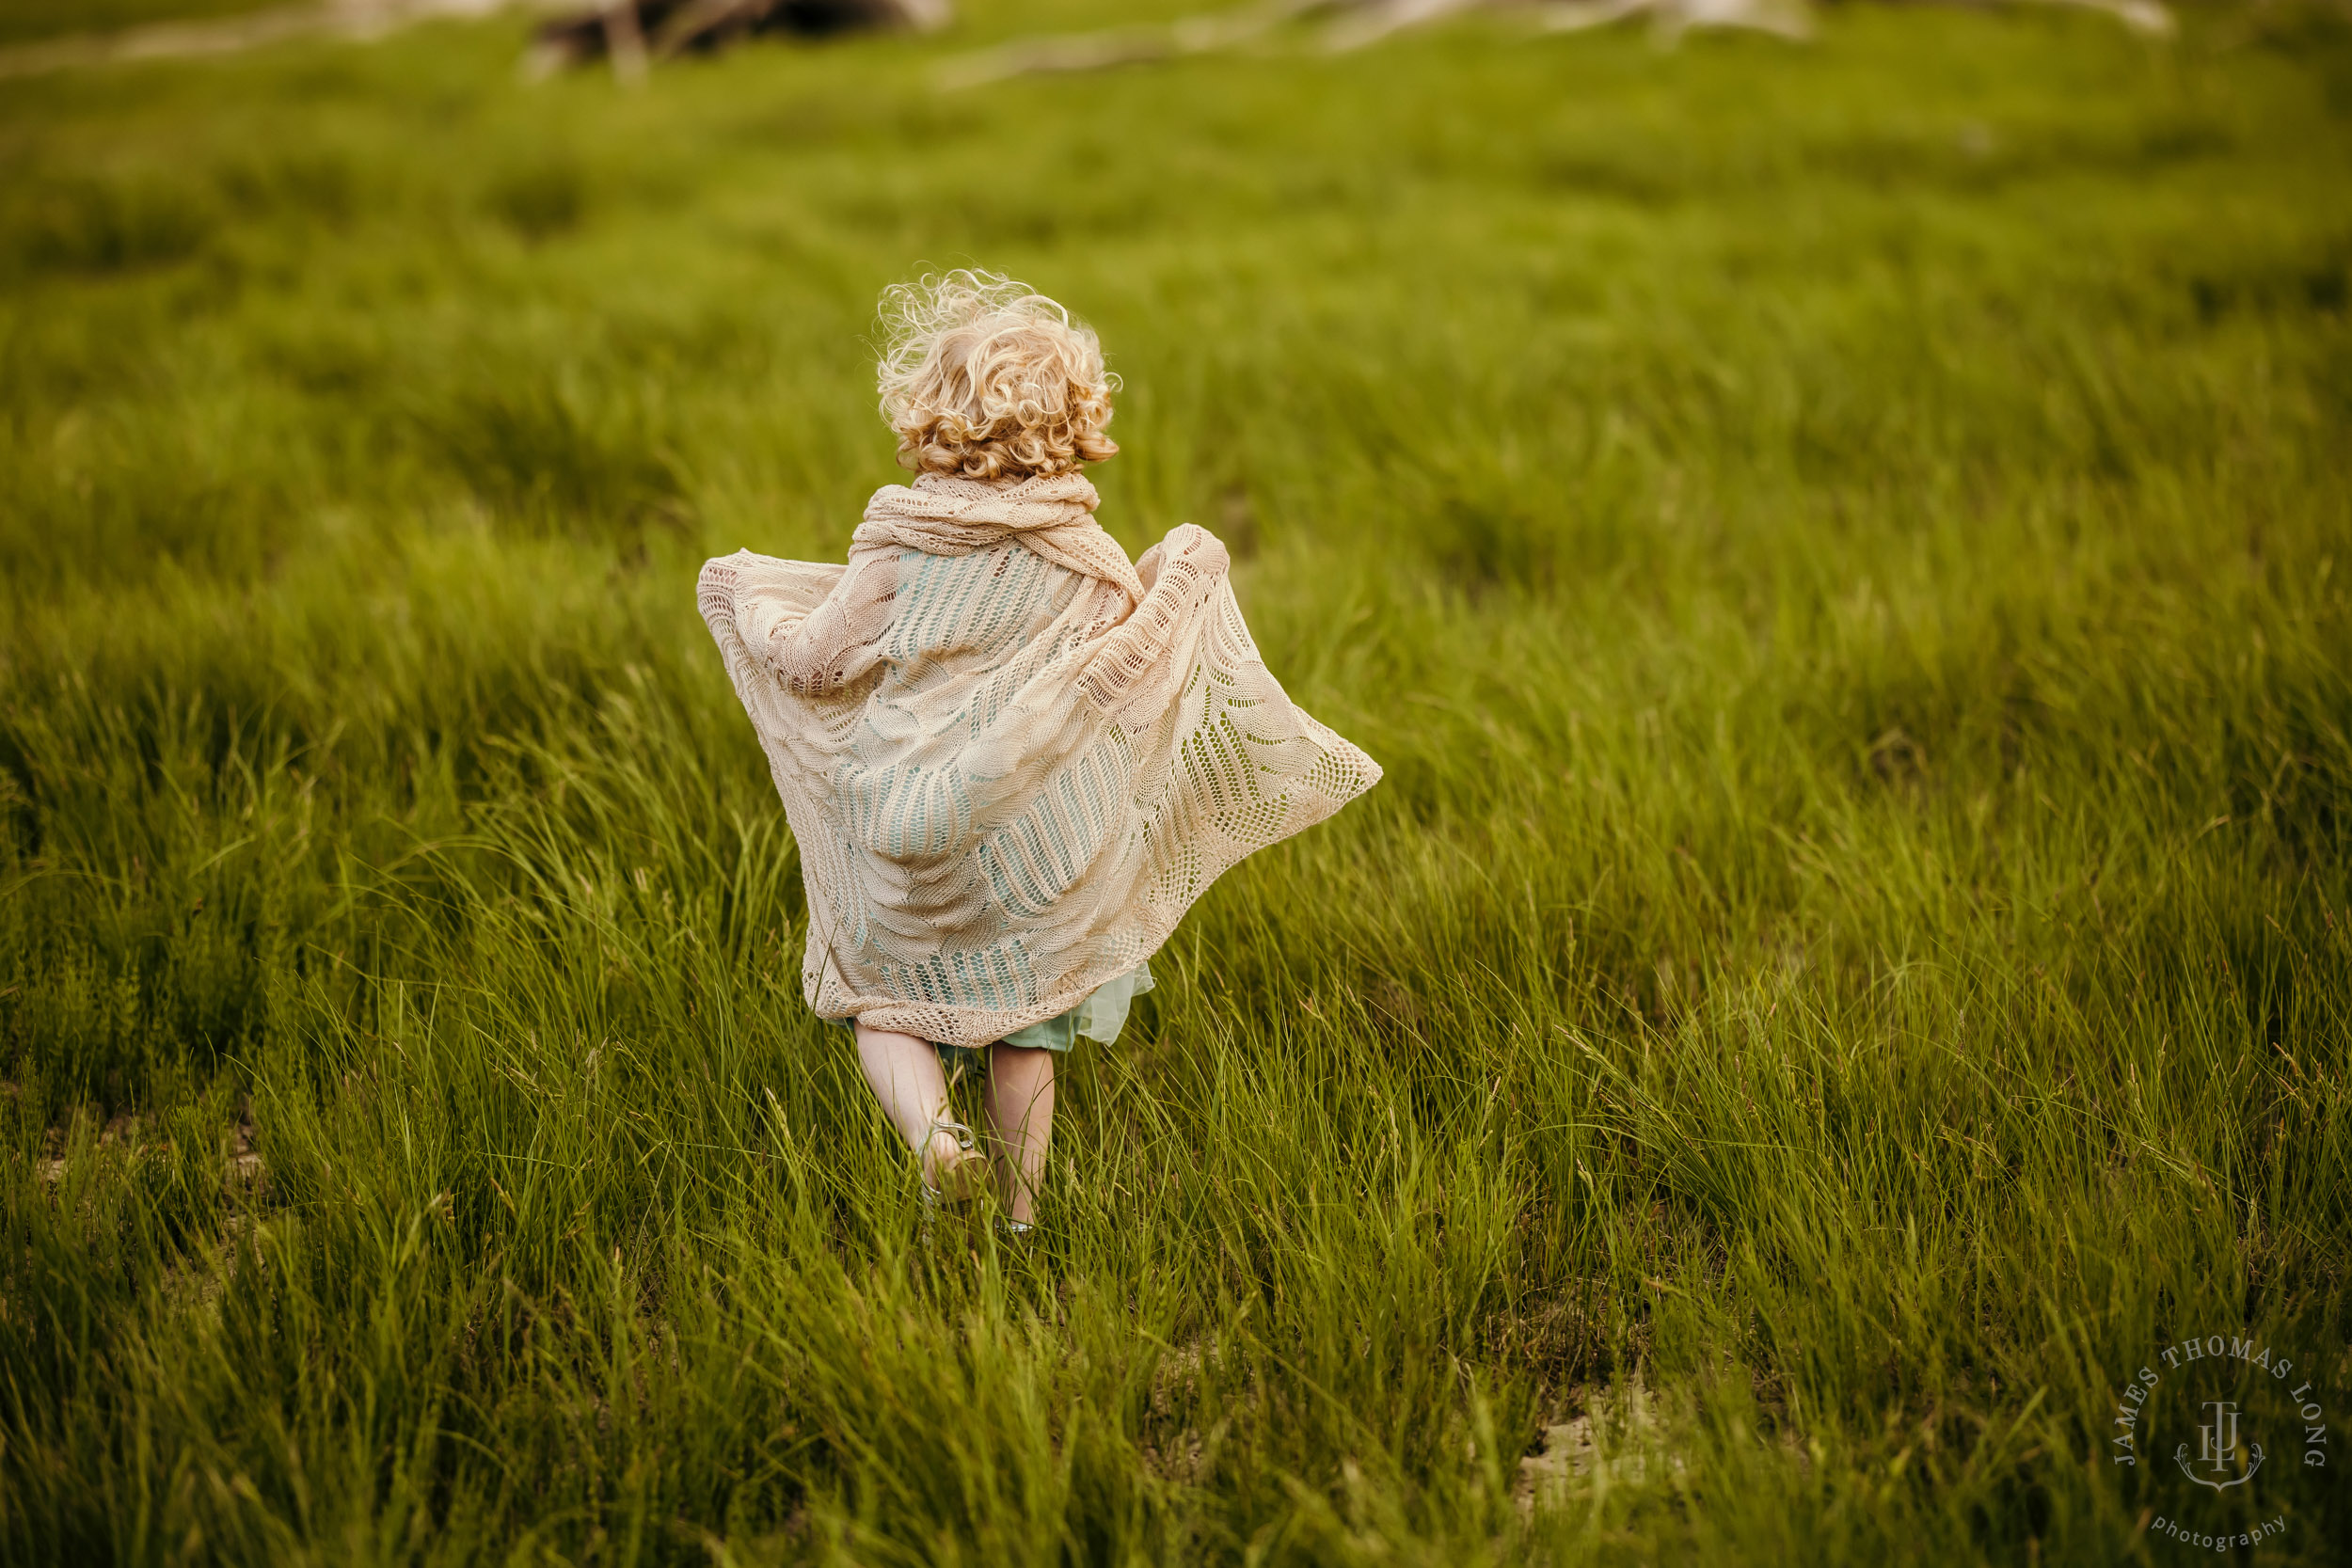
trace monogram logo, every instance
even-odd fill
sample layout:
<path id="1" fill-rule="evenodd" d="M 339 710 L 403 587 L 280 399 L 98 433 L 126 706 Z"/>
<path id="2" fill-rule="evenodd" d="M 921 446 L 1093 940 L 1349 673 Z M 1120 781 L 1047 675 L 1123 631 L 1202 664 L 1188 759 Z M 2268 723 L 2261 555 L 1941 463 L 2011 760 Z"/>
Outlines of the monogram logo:
<path id="1" fill-rule="evenodd" d="M 2164 1346 L 2123 1385 L 2115 1406 L 2106 1448 L 2112 1465 L 2149 1472 L 2150 1534 L 2198 1551 L 2258 1553 L 2282 1542 L 2292 1528 L 2292 1502 L 2307 1478 L 2329 1468 L 2330 1433 L 2322 1392 L 2311 1369 L 2254 1335 L 2201 1335 Z M 2252 1485 L 2273 1449 L 2296 1469 L 2276 1485 L 2277 1466 L 2262 1486 Z M 2268 1518 L 2249 1517 L 2253 1507 L 2289 1505 Z M 2163 1467 L 2159 1455 L 2169 1451 L 2174 1465 Z M 2182 1490 L 2184 1480 L 2199 1490 Z"/>
<path id="2" fill-rule="evenodd" d="M 2249 1443 L 2243 1446 L 2244 1462 L 2240 1464 L 2241 1447 L 2238 1436 L 2240 1407 L 2232 1401 L 2217 1400 L 2205 1402 L 2206 1422 L 2199 1427 L 2200 1449 L 2195 1467 L 2188 1457 L 2188 1447 L 2185 1442 L 2176 1447 L 2174 1458 L 2185 1475 L 2196 1483 L 2217 1491 L 2246 1483 L 2260 1467 L 2265 1456 L 2259 1444 Z M 2209 1467 L 2211 1474 L 2198 1474 L 2199 1467 Z"/>

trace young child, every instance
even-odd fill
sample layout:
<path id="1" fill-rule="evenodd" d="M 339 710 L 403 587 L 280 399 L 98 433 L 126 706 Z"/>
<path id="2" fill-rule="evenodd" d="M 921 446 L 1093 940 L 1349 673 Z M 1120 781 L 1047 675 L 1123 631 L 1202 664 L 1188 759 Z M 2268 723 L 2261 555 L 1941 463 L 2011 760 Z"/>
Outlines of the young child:
<path id="1" fill-rule="evenodd" d="M 705 565 L 699 604 L 763 745 L 802 858 L 808 918 L 803 989 L 818 1015 L 853 1027 L 861 1067 L 882 1109 L 917 1156 L 928 1203 L 974 1196 L 993 1164 L 1010 1226 L 1029 1227 L 1050 1140 L 1056 1056 L 1080 1036 L 1115 1041 L 1133 996 L 1152 987 L 1148 961 L 1209 882 L 1246 855 L 1327 817 L 1379 779 L 1373 760 L 1292 705 L 1256 653 L 1227 579 L 1227 551 L 1203 529 L 1181 525 L 1134 563 L 1091 516 L 1100 498 L 1079 469 L 1118 451 L 1105 434 L 1116 388 L 1094 335 L 1052 301 L 997 274 L 958 271 L 885 293 L 881 405 L 915 482 L 874 494 L 842 567 L 738 553 Z M 945 1059 L 985 1051 L 991 1160 L 949 1114 Z"/>

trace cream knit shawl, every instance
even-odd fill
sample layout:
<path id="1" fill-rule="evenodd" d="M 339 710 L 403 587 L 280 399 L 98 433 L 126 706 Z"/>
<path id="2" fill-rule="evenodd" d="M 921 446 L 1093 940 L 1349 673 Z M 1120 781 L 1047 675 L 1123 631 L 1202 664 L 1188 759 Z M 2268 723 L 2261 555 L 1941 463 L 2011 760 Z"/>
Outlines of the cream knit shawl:
<path id="1" fill-rule="evenodd" d="M 1065 1010 L 1152 955 L 1213 879 L 1248 854 L 1327 817 L 1379 779 L 1377 764 L 1291 704 L 1258 655 L 1227 580 L 1227 551 L 1203 529 L 1182 525 L 1135 564 L 1092 517 L 1098 494 L 1077 474 L 997 484 L 929 475 L 875 493 L 843 567 L 739 554 L 708 562 L 699 578 L 699 604 L 765 750 L 801 854 L 808 913 L 803 990 L 814 1010 L 956 1045 L 980 1045 Z"/>

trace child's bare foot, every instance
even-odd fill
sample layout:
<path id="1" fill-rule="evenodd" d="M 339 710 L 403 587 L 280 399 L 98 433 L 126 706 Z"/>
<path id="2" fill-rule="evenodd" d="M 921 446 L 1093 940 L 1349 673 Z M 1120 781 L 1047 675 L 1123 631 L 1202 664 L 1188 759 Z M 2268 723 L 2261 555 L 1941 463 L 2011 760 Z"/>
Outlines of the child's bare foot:
<path id="1" fill-rule="evenodd" d="M 943 1202 L 961 1205 L 977 1196 L 987 1181 L 988 1158 L 975 1148 L 971 1129 L 959 1122 L 943 1118 L 933 1121 L 922 1156 L 923 1183 Z"/>

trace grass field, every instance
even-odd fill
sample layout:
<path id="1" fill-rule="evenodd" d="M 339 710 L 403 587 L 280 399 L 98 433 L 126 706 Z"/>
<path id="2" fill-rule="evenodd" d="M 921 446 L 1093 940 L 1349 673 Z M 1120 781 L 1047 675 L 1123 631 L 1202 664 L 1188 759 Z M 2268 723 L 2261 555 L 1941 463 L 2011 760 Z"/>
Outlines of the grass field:
<path id="1" fill-rule="evenodd" d="M 2350 1556 L 2352 1068 L 2352 28 L 2325 9 L 2195 11 L 2169 48 L 2084 13 L 1836 9 L 1815 43 L 1534 37 L 1498 19 L 1333 58 L 1306 48 L 936 96 L 924 72 L 942 53 L 1101 11 L 979 6 L 945 40 L 750 50 L 620 92 L 602 75 L 519 86 L 515 23 L 7 84 L 0 115 L 0 1557 L 10 1562 L 2168 1562 L 2201 1558 L 2153 1523 L 2283 1527 L 2242 1558 L 2316 1564 Z M 865 346 L 876 292 L 928 261 L 1022 275 L 1095 321 L 1126 384 L 1102 516 L 1133 550 L 1189 519 L 1227 539 L 1257 638 L 1296 698 L 1387 766 L 1372 797 L 1229 876 L 1185 923 L 1128 1038 L 1073 1059 L 1035 1255 L 956 1230 L 919 1247 L 914 1188 L 842 1045 L 800 1002 L 798 866 L 760 756 L 692 604 L 706 554 L 834 555 L 889 462 Z M 2325 1402 L 2333 1449 L 2248 1373 L 2268 1466 L 2242 1491 L 2190 1488 L 2168 1457 L 2192 1421 L 2159 1347 L 2210 1332 L 2278 1347 Z M 2165 1372 L 2137 1465 L 2115 1464 L 2118 1398 L 2144 1364 Z"/>

